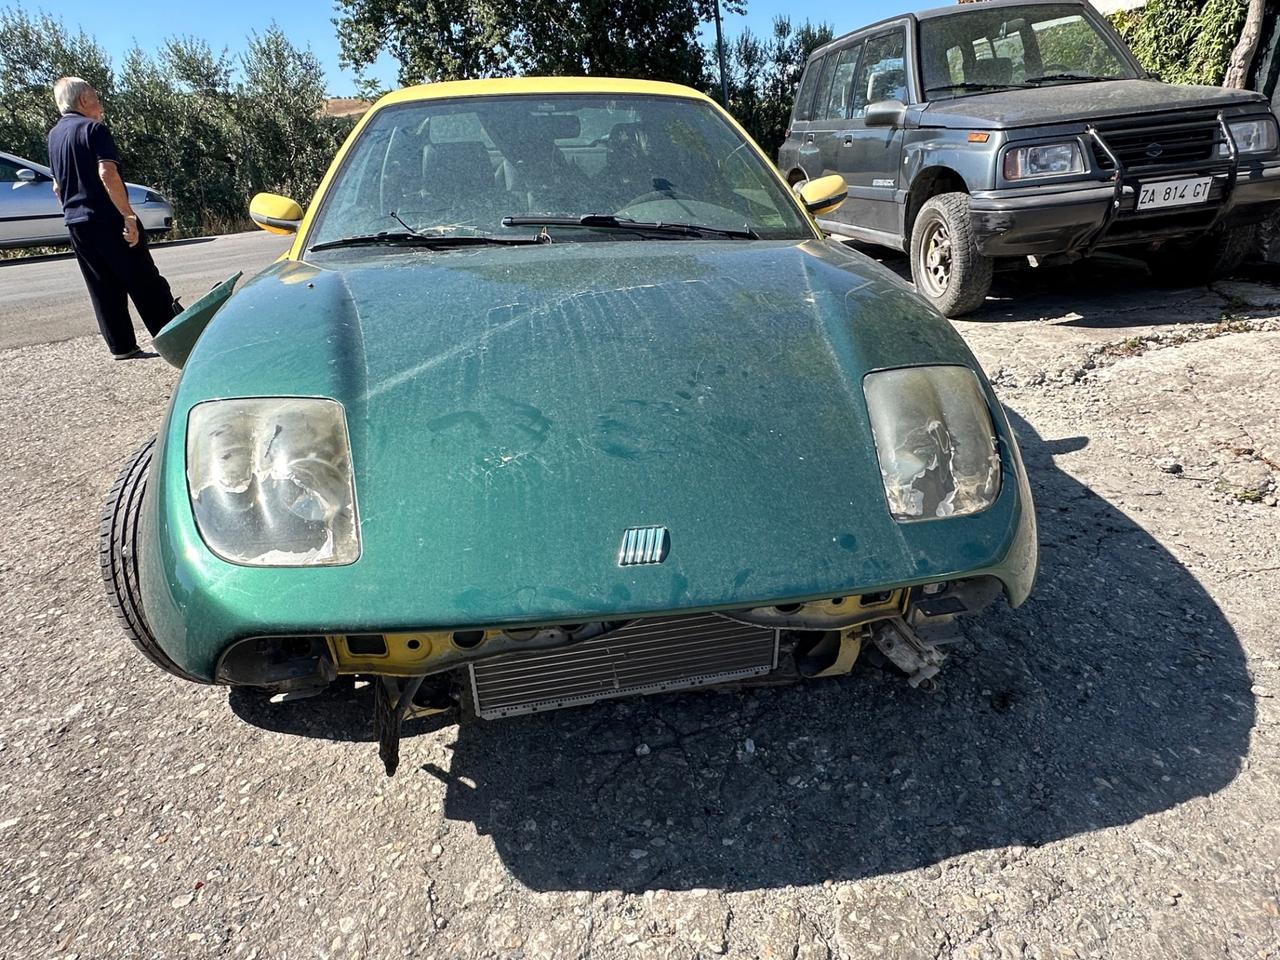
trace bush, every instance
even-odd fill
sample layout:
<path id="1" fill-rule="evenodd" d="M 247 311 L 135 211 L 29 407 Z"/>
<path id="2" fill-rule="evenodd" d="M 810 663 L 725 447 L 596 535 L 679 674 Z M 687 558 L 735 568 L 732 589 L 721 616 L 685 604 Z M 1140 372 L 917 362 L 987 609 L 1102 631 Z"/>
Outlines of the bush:
<path id="1" fill-rule="evenodd" d="M 1144 8 L 1112 14 L 1112 22 L 1145 68 L 1169 83 L 1220 85 L 1224 78 L 1231 52 L 1240 36 L 1248 6 L 1247 0 L 1151 0 Z"/>

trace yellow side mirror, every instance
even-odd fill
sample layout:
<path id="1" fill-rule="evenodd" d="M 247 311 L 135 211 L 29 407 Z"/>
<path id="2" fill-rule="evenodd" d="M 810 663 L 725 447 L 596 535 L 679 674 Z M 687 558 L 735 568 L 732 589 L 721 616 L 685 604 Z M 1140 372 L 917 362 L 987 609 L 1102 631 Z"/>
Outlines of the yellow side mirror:
<path id="1" fill-rule="evenodd" d="M 251 219 L 262 229 L 270 233 L 284 235 L 296 233 L 303 218 L 303 210 L 294 200 L 278 195 L 266 193 L 259 193 L 252 198 L 249 210 Z"/>
<path id="2" fill-rule="evenodd" d="M 845 179 L 839 175 L 829 175 L 806 182 L 800 189 L 799 195 L 807 210 L 816 216 L 828 213 L 836 209 L 847 198 L 848 188 Z"/>

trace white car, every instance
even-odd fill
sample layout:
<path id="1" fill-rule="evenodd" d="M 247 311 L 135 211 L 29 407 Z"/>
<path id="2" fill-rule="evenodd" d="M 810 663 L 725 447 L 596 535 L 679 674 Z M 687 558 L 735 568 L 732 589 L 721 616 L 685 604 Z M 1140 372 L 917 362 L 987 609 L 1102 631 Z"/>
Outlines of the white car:
<path id="1" fill-rule="evenodd" d="M 0 150 L 0 248 L 68 243 L 68 237 L 60 202 L 54 194 L 52 173 L 48 167 Z M 153 236 L 171 230 L 174 212 L 171 202 L 152 189 L 138 184 L 126 183 L 130 203 L 139 218 L 140 227 Z"/>

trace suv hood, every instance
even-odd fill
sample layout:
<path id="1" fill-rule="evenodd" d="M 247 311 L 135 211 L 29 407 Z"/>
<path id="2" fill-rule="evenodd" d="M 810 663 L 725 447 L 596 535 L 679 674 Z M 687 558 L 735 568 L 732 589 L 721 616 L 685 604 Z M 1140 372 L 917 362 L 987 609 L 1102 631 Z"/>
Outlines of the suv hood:
<path id="1" fill-rule="evenodd" d="M 1171 85 L 1152 80 L 1129 79 L 1123 80 L 1048 85 L 1043 87 L 1015 89 L 929 102 L 921 114 L 921 127 L 1004 129 L 1125 116 L 1254 104 L 1267 105 L 1266 98 L 1259 93 L 1206 86 Z"/>

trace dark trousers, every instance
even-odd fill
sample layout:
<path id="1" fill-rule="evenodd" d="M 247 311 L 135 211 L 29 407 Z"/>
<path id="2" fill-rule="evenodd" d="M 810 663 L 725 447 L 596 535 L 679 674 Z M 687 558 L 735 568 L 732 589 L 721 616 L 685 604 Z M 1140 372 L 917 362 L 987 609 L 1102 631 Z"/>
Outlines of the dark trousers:
<path id="1" fill-rule="evenodd" d="M 173 318 L 173 297 L 169 284 L 156 268 L 141 230 L 138 244 L 131 248 L 123 238 L 120 223 L 85 222 L 69 225 L 70 240 L 86 282 L 101 333 L 113 355 L 127 354 L 138 347 L 126 300 L 131 299 L 146 329 L 154 336 Z"/>

